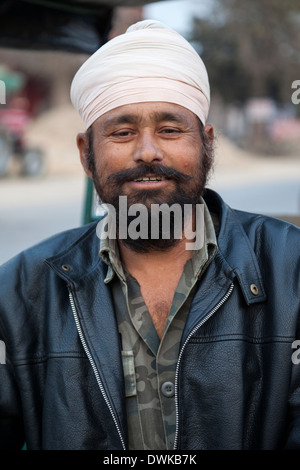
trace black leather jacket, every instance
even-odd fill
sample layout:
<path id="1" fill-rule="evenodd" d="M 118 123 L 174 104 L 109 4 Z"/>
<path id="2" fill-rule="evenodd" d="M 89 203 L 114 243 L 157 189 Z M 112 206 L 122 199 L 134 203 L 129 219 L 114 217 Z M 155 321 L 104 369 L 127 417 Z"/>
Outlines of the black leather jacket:
<path id="1" fill-rule="evenodd" d="M 211 211 L 219 213 L 221 223 L 218 238 L 218 253 L 202 277 L 184 330 L 176 377 L 177 430 L 175 448 L 180 449 L 263 449 L 300 448 L 300 355 L 297 350 L 300 338 L 299 323 L 300 290 L 299 281 L 299 267 L 300 239 L 299 228 L 272 218 L 232 210 L 211 190 L 204 196 Z M 20 447 L 25 439 L 29 449 L 125 449 L 127 445 L 126 416 L 123 391 L 124 387 L 118 335 L 109 289 L 103 281 L 107 269 L 98 257 L 99 245 L 94 224 L 57 235 L 19 255 L 0 268 L 0 339 L 6 344 L 6 364 L 0 364 L 0 446 L 6 448 Z"/>

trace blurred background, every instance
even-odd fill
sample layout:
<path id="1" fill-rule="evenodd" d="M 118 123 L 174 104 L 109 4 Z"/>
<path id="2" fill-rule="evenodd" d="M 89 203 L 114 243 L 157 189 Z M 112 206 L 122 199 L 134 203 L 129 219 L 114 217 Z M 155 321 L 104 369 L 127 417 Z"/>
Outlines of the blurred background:
<path id="1" fill-rule="evenodd" d="M 71 81 L 77 69 L 94 51 L 109 39 L 125 31 L 130 24 L 143 19 L 150 18 L 162 21 L 186 37 L 200 54 L 207 68 L 211 86 L 211 106 L 209 118 L 216 132 L 215 167 L 209 182 L 210 187 L 217 190 L 232 207 L 284 218 L 300 224 L 300 0 L 179 0 L 165 1 L 118 0 L 2 0 L 0 9 L 0 264 L 24 249 L 53 234 L 86 222 L 86 209 L 89 202 L 87 182 L 80 164 L 76 144 L 76 134 L 84 129 L 82 123 L 70 102 L 69 93 Z"/>

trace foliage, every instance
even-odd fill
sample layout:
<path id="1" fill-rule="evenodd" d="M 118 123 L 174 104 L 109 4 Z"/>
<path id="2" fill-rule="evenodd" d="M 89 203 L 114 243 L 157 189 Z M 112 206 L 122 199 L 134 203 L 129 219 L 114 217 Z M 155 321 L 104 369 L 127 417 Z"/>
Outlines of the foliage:
<path id="1" fill-rule="evenodd" d="M 283 104 L 291 101 L 291 85 L 293 81 L 300 78 L 300 0 L 233 0 L 215 0 L 213 9 L 209 18 L 205 19 L 195 18 L 191 40 L 201 56 L 208 70 L 213 93 L 221 95 L 224 102 L 231 102 L 237 100 L 242 103 L 251 97 L 268 96 Z"/>

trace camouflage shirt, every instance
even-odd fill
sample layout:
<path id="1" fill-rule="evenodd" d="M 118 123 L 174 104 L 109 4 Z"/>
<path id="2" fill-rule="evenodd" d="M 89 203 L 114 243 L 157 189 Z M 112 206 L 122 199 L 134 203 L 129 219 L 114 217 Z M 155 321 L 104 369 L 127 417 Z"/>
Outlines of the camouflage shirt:
<path id="1" fill-rule="evenodd" d="M 122 355 L 125 384 L 126 405 L 129 441 L 129 450 L 165 450 L 172 449 L 174 441 L 176 420 L 175 411 L 175 375 L 181 337 L 193 295 L 200 277 L 204 270 L 215 255 L 217 250 L 216 236 L 211 216 L 203 200 L 204 206 L 205 234 L 203 247 L 193 253 L 193 257 L 187 261 L 177 287 L 173 300 L 162 339 L 160 340 L 141 294 L 138 282 L 124 270 L 120 259 L 116 240 L 107 238 L 101 239 L 100 248 L 100 255 L 108 267 L 107 274 L 104 282 L 110 285 L 122 347 Z"/>

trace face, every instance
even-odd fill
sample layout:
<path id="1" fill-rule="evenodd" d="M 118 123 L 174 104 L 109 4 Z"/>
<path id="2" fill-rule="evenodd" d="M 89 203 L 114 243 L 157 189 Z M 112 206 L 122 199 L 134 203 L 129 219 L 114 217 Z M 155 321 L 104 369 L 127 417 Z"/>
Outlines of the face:
<path id="1" fill-rule="evenodd" d="M 202 140 L 198 118 L 187 109 L 175 104 L 156 102 L 149 102 L 122 106 L 107 113 L 96 120 L 92 126 L 93 142 L 93 149 L 89 145 L 89 140 L 86 134 L 80 134 L 77 139 L 82 163 L 89 177 L 93 179 L 95 187 L 102 201 L 118 207 L 118 196 L 127 196 L 128 206 L 135 203 L 141 203 L 150 208 L 151 204 L 194 204 L 198 202 L 204 188 L 209 165 L 205 159 L 204 144 Z M 205 130 L 211 141 L 214 133 L 211 126 L 206 126 Z M 92 157 L 92 168 L 87 162 Z"/>

